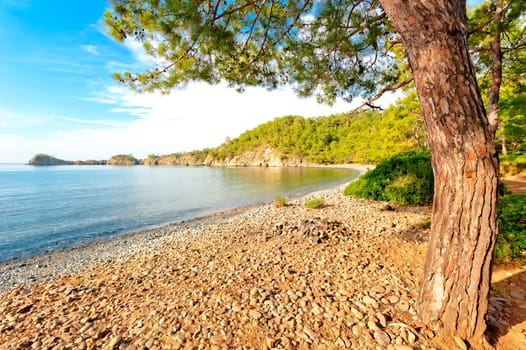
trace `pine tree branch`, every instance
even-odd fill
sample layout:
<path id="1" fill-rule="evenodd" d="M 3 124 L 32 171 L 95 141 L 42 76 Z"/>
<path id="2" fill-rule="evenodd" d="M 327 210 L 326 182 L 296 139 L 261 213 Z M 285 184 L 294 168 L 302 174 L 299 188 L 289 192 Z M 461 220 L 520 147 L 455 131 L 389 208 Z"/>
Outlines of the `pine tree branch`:
<path id="1" fill-rule="evenodd" d="M 351 116 L 352 116 L 359 112 L 362 108 L 367 106 L 368 107 L 376 109 L 381 109 L 381 108 L 372 104 L 372 103 L 380 98 L 387 92 L 394 91 L 399 89 L 407 85 L 413 81 L 415 77 L 411 77 L 406 80 L 393 85 L 392 85 L 385 87 L 379 91 L 376 95 L 369 98 L 362 102 L 362 104 L 356 108 L 351 112 Z"/>

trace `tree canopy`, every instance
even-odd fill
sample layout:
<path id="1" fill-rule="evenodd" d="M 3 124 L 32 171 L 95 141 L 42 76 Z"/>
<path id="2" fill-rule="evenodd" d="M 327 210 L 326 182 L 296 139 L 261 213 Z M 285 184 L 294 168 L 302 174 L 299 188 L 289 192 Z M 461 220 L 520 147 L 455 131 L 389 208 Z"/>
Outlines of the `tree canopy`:
<path id="1" fill-rule="evenodd" d="M 337 96 L 349 100 L 358 95 L 367 96 L 376 91 L 378 87 L 387 86 L 404 79 L 400 61 L 392 59 L 400 52 L 399 41 L 389 22 L 385 13 L 375 0 L 332 1 L 224 0 L 196 1 L 186 0 L 161 1 L 157 0 L 135 0 L 131 1 L 113 0 L 113 9 L 106 12 L 104 17 L 111 34 L 118 40 L 128 40 L 132 38 L 142 41 L 145 51 L 156 59 L 157 66 L 144 72 L 115 74 L 115 78 L 137 91 L 150 91 L 157 89 L 165 92 L 194 80 L 216 83 L 224 81 L 240 89 L 250 85 L 264 86 L 270 89 L 290 83 L 300 95 L 316 95 L 322 100 L 332 103 Z"/>
<path id="2" fill-rule="evenodd" d="M 502 1 L 501 18 L 499 22 L 494 21 L 497 2 L 486 0 L 469 12 L 469 24 L 470 30 L 469 41 L 470 47 L 479 78 L 479 84 L 484 96 L 488 96 L 491 84 L 492 46 L 496 33 L 500 32 L 500 50 L 502 54 L 502 78 L 505 85 L 516 93 L 525 92 L 526 86 L 526 28 L 525 19 L 526 5 L 525 1 L 509 0 Z"/>

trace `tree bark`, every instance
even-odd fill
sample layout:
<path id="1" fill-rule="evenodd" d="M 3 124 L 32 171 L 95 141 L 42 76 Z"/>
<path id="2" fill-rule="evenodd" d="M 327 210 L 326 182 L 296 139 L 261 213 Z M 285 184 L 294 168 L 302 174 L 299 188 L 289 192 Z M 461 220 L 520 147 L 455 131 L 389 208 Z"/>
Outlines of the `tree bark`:
<path id="1" fill-rule="evenodd" d="M 431 237 L 429 243 L 417 308 L 418 317 L 425 323 L 436 328 L 441 340 L 451 340 L 457 336 L 476 348 L 485 344 L 486 317 L 490 287 L 492 255 L 497 233 L 496 212 L 498 185 L 498 162 L 492 136 L 476 80 L 467 45 L 467 25 L 465 0 L 435 0 L 419 1 L 397 0 L 379 0 L 390 20 L 402 38 L 414 76 L 423 115 L 427 139 L 431 152 L 435 183 Z"/>
<path id="2" fill-rule="evenodd" d="M 500 90 L 502 79 L 502 62 L 501 39 L 501 25 L 503 6 L 503 0 L 497 0 L 495 12 L 493 18 L 495 26 L 495 36 L 491 44 L 492 67 L 491 69 L 492 75 L 488 106 L 488 117 L 490 128 L 490 132 L 494 138 L 498 125 L 499 104 Z"/>

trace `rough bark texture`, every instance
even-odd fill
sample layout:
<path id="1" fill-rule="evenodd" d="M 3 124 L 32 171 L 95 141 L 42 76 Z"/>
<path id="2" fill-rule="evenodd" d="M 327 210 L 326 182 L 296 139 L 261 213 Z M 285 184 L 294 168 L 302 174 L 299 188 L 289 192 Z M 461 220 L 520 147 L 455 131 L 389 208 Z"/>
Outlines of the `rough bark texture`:
<path id="1" fill-rule="evenodd" d="M 380 0 L 392 23 L 401 36 L 412 68 L 424 118 L 427 139 L 431 150 L 435 181 L 432 228 L 418 303 L 418 316 L 425 323 L 437 327 L 442 339 L 452 339 L 457 336 L 476 347 L 485 343 L 486 317 L 490 287 L 492 255 L 497 233 L 496 216 L 498 169 L 495 149 L 468 50 L 467 42 L 466 1 L 429 0 L 425 1 L 391 0 Z"/>
<path id="2" fill-rule="evenodd" d="M 501 39 L 501 22 L 503 7 L 503 0 L 497 0 L 495 12 L 493 18 L 496 27 L 495 36 L 491 45 L 492 67 L 491 71 L 492 71 L 491 85 L 489 97 L 488 110 L 488 118 L 490 127 L 490 131 L 494 138 L 498 126 L 499 100 L 500 90 L 502 79 L 502 62 Z"/>

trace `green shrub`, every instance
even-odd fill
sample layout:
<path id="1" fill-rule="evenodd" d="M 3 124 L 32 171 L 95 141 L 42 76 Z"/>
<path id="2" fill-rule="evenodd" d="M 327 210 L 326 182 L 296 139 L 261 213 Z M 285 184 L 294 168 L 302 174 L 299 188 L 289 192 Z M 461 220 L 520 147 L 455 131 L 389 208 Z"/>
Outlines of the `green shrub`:
<path id="1" fill-rule="evenodd" d="M 494 253 L 497 261 L 502 262 L 508 262 L 515 260 L 524 263 L 526 252 L 526 194 L 514 194 L 507 195 L 499 199 L 498 212 L 498 217 L 499 233 Z"/>
<path id="2" fill-rule="evenodd" d="M 433 174 L 430 159 L 430 155 L 429 151 L 409 151 L 394 156 L 385 161 L 378 164 L 376 168 L 364 174 L 358 179 L 350 183 L 344 190 L 344 195 L 351 195 L 355 197 L 386 201 L 403 205 L 426 205 L 432 203 L 433 195 Z"/>
<path id="3" fill-rule="evenodd" d="M 288 205 L 288 203 L 287 199 L 281 196 L 275 196 L 274 203 L 276 208 L 279 208 L 284 207 Z"/>
<path id="4" fill-rule="evenodd" d="M 319 198 L 312 198 L 310 199 L 305 199 L 305 205 L 307 208 L 314 209 L 319 209 L 325 206 L 323 199 Z"/>

